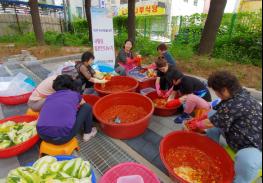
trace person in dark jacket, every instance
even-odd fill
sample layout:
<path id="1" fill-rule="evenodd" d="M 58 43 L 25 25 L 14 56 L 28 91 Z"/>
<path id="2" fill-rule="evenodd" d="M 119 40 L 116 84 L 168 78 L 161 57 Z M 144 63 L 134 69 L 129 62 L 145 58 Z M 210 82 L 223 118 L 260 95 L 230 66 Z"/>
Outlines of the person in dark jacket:
<path id="1" fill-rule="evenodd" d="M 166 59 L 167 61 L 170 65 L 176 66 L 176 61 L 173 57 L 168 51 L 168 48 L 166 44 L 162 43 L 157 47 L 157 51 L 159 52 L 160 56 L 160 57 L 164 57 L 165 61 Z"/>
<path id="2" fill-rule="evenodd" d="M 94 84 L 94 83 L 98 83 L 103 84 L 107 82 L 108 81 L 103 78 L 101 78 L 97 76 L 95 71 L 91 66 L 95 57 L 94 56 L 91 52 L 86 52 L 82 54 L 81 62 L 78 62 L 75 67 L 78 73 L 78 75 L 77 79 L 79 79 L 81 84 L 82 85 L 86 88 L 92 88 Z"/>
<path id="3" fill-rule="evenodd" d="M 167 76 L 167 80 L 172 81 L 174 85 L 173 91 L 174 89 L 175 93 L 174 96 L 181 96 L 193 94 L 198 96 L 208 102 L 211 102 L 211 95 L 209 90 L 203 82 L 198 79 L 194 77 L 184 75 L 183 73 L 176 69 L 172 70 L 174 71 L 168 73 Z M 184 113 L 178 116 L 175 120 L 176 123 L 181 123 L 186 120 L 192 117 L 189 114 L 185 112 Z M 187 99 L 185 100 L 191 100 L 191 97 L 187 97 Z M 185 102 L 188 103 L 187 101 Z"/>

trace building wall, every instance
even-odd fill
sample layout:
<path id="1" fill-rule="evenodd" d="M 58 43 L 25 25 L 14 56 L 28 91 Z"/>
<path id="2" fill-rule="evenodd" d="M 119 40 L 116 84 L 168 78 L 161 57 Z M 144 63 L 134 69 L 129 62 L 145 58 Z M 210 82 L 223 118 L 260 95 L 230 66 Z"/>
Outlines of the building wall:
<path id="1" fill-rule="evenodd" d="M 239 10 L 240 11 L 256 11 L 262 9 L 262 0 L 228 0 L 227 3 L 225 10 L 225 13 L 232 13 Z M 208 13 L 210 5 L 211 0 L 205 0 L 205 2 L 204 13 Z"/>
<path id="2" fill-rule="evenodd" d="M 237 10 L 238 9 L 238 5 L 240 0 L 227 0 L 227 4 L 224 12 L 227 13 L 232 13 L 236 10 L 235 9 Z M 211 0 L 205 0 L 204 13 L 208 13 L 210 5 Z"/>
<path id="3" fill-rule="evenodd" d="M 82 0 L 69 0 L 70 6 L 70 10 L 71 16 L 72 18 L 76 17 L 80 17 L 81 18 L 85 17 L 85 12 L 84 3 L 83 5 L 84 1 Z"/>
<path id="4" fill-rule="evenodd" d="M 55 4 L 54 0 L 38 0 L 39 3 L 42 3 L 51 5 L 55 5 Z"/>
<path id="5" fill-rule="evenodd" d="M 197 13 L 203 13 L 205 0 L 173 0 L 172 3 L 172 8 L 171 12 L 172 16 L 180 16 L 191 15 Z"/>
<path id="6" fill-rule="evenodd" d="M 262 0 L 242 0 L 240 4 L 239 10 L 243 12 L 250 12 L 257 11 L 261 9 L 262 9 Z"/>

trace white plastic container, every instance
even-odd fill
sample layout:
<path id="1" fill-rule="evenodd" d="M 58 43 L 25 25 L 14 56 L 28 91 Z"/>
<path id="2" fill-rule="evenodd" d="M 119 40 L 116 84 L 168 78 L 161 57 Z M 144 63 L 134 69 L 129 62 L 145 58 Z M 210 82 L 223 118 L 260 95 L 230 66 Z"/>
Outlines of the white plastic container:
<path id="1" fill-rule="evenodd" d="M 130 176 L 120 177 L 117 179 L 117 183 L 144 183 L 144 182 L 143 178 L 139 175 L 134 175 Z"/>

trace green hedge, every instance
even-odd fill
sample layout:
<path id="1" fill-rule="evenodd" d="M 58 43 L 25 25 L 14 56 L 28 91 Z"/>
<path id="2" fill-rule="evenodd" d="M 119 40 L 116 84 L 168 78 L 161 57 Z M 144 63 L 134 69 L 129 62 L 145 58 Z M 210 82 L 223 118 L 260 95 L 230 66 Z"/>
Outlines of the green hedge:
<path id="1" fill-rule="evenodd" d="M 216 42 L 212 56 L 218 58 L 227 59 L 225 60 L 237 62 L 243 64 L 252 64 L 256 66 L 262 66 L 262 11 L 257 12 L 248 13 L 228 14 L 224 14 L 220 28 L 218 33 Z M 180 44 L 184 45 L 193 46 L 194 51 L 197 51 L 203 29 L 207 15 L 203 14 L 196 14 L 191 16 L 181 17 L 181 28 L 176 38 L 176 44 Z"/>

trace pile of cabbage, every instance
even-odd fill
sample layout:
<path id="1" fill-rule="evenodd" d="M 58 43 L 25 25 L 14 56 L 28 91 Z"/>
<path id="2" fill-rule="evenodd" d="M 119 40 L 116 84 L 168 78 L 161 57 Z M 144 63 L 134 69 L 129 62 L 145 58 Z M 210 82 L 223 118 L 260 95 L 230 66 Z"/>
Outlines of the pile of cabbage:
<path id="1" fill-rule="evenodd" d="M 59 161 L 55 158 L 50 156 L 45 156 L 34 163 L 32 167 L 21 167 L 14 170 L 10 171 L 6 180 L 6 183 L 91 183 L 92 176 L 90 163 L 79 158 L 74 159 L 65 161 Z"/>
<path id="2" fill-rule="evenodd" d="M 37 134 L 36 125 L 37 121 L 33 121 L 29 123 L 23 122 L 25 123 L 16 123 L 12 121 L 9 121 L 2 124 L 0 124 L 0 150 L 2 150 L 10 147 L 16 145 L 18 145 L 28 140 Z"/>

